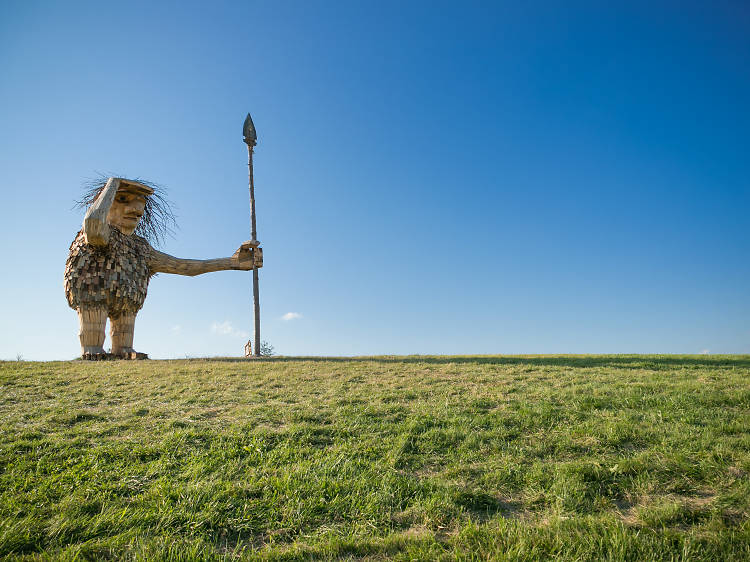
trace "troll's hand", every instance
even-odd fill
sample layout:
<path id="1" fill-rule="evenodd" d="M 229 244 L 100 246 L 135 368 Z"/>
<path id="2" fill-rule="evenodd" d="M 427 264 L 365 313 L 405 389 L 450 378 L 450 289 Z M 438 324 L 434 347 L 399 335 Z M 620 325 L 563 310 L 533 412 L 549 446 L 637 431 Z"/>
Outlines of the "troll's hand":
<path id="1" fill-rule="evenodd" d="M 236 263 L 239 270 L 251 270 L 255 268 L 259 268 L 263 266 L 263 252 L 259 245 L 258 241 L 251 240 L 243 243 L 233 255 L 232 258 Z"/>

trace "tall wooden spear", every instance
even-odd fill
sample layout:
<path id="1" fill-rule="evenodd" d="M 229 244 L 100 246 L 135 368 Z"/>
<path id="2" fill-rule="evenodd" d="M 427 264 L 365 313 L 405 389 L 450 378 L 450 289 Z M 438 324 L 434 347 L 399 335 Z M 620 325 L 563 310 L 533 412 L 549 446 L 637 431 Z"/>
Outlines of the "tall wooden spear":
<path id="1" fill-rule="evenodd" d="M 248 113 L 243 126 L 243 131 L 244 141 L 247 145 L 248 151 L 249 187 L 251 214 L 251 237 L 252 241 L 257 241 L 256 220 L 254 189 L 253 164 L 253 151 L 257 141 L 256 131 L 250 114 Z M 260 357 L 260 344 L 261 340 L 260 329 L 259 284 L 258 268 L 254 267 L 252 271 L 253 279 L 253 301 L 254 323 L 254 338 L 253 353 L 255 357 Z"/>

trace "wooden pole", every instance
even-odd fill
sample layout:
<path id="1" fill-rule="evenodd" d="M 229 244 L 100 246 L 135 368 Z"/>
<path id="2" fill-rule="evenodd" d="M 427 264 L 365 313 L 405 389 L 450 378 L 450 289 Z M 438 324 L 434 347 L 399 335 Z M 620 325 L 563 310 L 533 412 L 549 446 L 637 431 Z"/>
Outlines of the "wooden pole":
<path id="1" fill-rule="evenodd" d="M 248 112 L 243 128 L 244 140 L 248 148 L 248 159 L 249 189 L 251 213 L 251 241 L 257 241 L 256 217 L 254 189 L 253 158 L 253 153 L 257 138 L 255 128 L 249 113 Z M 252 271 L 253 281 L 253 302 L 254 324 L 254 344 L 253 355 L 260 358 L 260 345 L 261 339 L 260 326 L 259 281 L 258 268 L 254 267 Z"/>

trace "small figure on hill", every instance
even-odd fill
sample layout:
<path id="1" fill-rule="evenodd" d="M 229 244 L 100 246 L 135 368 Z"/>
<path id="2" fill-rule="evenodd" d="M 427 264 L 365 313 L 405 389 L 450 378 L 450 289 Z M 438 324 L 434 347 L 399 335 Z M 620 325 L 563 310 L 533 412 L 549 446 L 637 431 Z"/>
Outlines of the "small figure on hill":
<path id="1" fill-rule="evenodd" d="M 263 357 L 270 357 L 274 355 L 274 346 L 264 340 L 261 342 L 258 356 Z M 245 353 L 245 357 L 253 357 L 253 344 L 252 340 L 248 340 L 244 347 Z"/>
<path id="2" fill-rule="evenodd" d="M 180 259 L 153 249 L 152 244 L 159 244 L 174 224 L 172 212 L 159 187 L 146 181 L 112 177 L 91 183 L 79 205 L 88 208 L 81 229 L 71 245 L 64 273 L 65 292 L 70 307 L 76 310 L 79 318 L 82 359 L 101 359 L 111 356 L 128 359 L 147 358 L 133 349 L 134 326 L 136 315 L 144 303 L 150 278 L 158 272 L 192 276 L 220 270 L 251 270 L 263 266 L 263 255 L 257 241 L 246 241 L 231 257 L 205 260 Z M 111 354 L 106 354 L 103 348 L 107 318 L 110 318 Z"/>

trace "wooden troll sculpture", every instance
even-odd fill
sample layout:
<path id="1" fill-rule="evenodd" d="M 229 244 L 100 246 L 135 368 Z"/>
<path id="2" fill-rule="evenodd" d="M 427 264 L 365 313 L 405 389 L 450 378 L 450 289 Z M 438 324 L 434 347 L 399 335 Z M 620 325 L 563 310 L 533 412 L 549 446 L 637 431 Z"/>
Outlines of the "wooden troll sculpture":
<path id="1" fill-rule="evenodd" d="M 250 270 L 263 267 L 262 250 L 256 241 L 245 242 L 231 257 L 206 260 L 181 259 L 155 250 L 149 242 L 160 243 L 174 221 L 169 205 L 157 186 L 140 180 L 129 180 L 122 178 L 108 178 L 91 184 L 79 205 L 88 207 L 81 230 L 71 245 L 65 269 L 64 280 L 65 293 L 70 307 L 76 310 L 79 318 L 82 359 L 101 359 L 112 357 L 128 359 L 144 359 L 148 356 L 133 349 L 134 324 L 137 312 L 143 307 L 150 277 L 159 272 L 191 276 L 221 270 Z M 110 318 L 111 354 L 105 354 L 104 347 L 106 319 Z"/>

